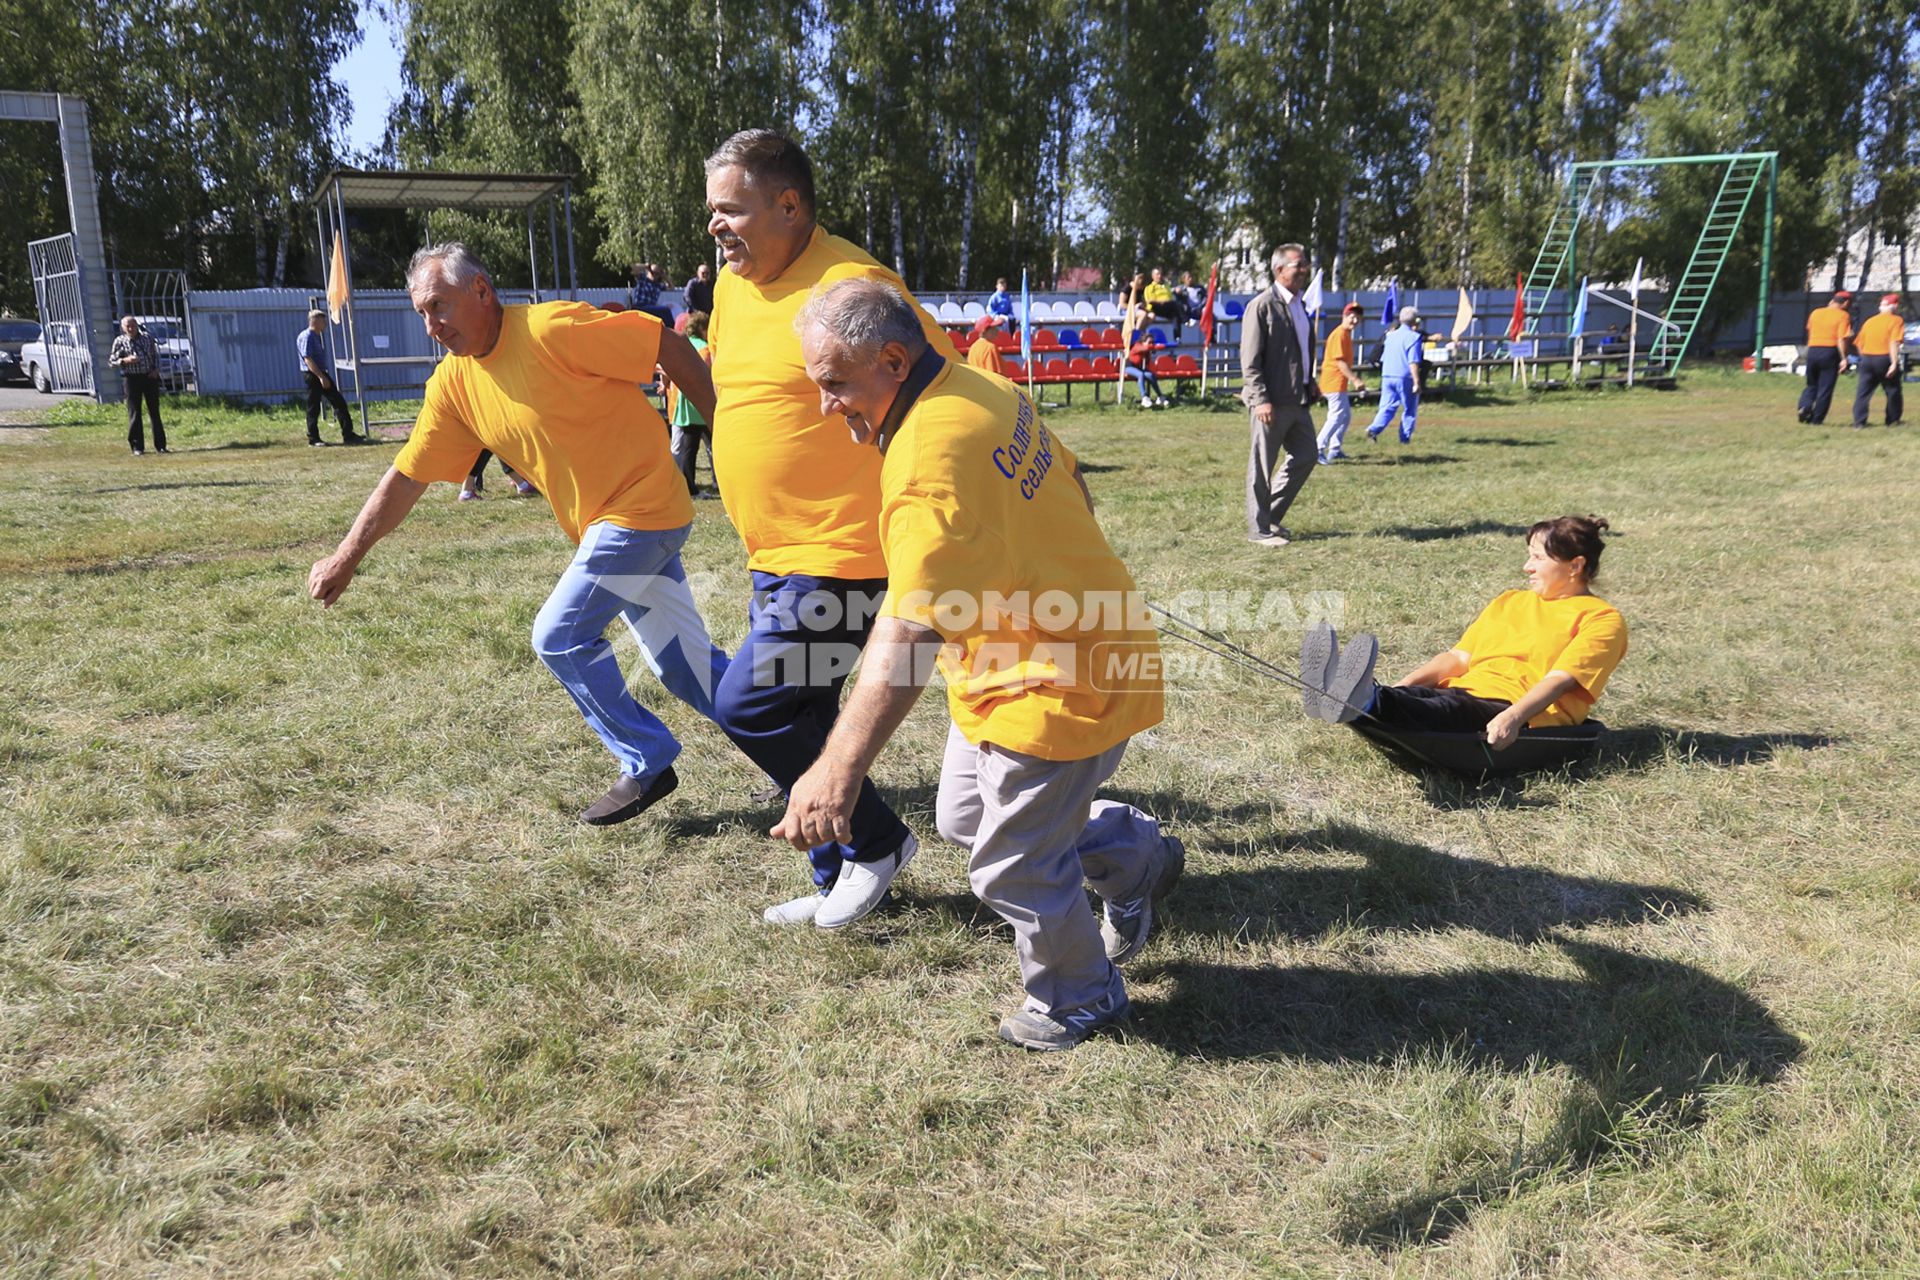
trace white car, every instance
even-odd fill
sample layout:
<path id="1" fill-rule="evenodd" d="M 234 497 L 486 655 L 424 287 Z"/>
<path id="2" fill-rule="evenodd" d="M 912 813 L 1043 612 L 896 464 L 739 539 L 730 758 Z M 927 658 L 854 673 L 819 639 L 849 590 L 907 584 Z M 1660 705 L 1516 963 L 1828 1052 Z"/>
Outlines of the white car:
<path id="1" fill-rule="evenodd" d="M 76 323 L 64 321 L 55 321 L 48 324 L 39 340 L 25 344 L 20 351 L 20 363 L 26 376 L 41 394 L 51 393 L 53 389 L 52 366 L 56 357 L 70 369 L 76 369 L 89 389 L 91 354 Z M 194 378 L 191 348 L 180 322 L 170 317 L 136 317 L 155 342 L 158 360 L 156 372 L 161 386 L 168 391 L 185 391 Z"/>

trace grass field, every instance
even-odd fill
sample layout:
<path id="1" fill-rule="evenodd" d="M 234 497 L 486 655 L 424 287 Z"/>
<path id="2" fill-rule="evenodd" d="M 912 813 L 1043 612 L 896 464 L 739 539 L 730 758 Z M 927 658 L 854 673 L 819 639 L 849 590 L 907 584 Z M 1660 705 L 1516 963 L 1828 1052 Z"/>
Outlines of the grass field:
<path id="1" fill-rule="evenodd" d="M 687 743 L 679 794 L 634 824 L 596 831 L 570 819 L 610 781 L 611 763 L 527 646 L 531 618 L 569 554 L 543 503 L 432 492 L 331 612 L 305 600 L 305 571 L 341 534 L 393 449 L 307 450 L 298 414 L 174 406 L 171 457 L 129 458 L 112 410 L 73 405 L 53 432 L 0 429 L 0 1272 L 8 1276 L 1887 1276 L 1920 1274 L 1920 782 L 1912 687 L 1920 664 L 1914 431 L 1796 426 L 1791 380 L 1701 372 L 1678 393 L 1580 394 L 1429 406 L 1413 446 L 1375 445 L 1310 480 L 1280 552 L 1243 543 L 1244 420 L 1237 412 L 1061 413 L 1053 421 L 1086 464 L 1112 542 L 1155 597 L 1276 590 L 1380 635 L 1389 674 L 1447 645 L 1495 591 L 1519 584 L 1525 525 L 1562 512 L 1600 512 L 1617 527 L 1597 588 L 1629 617 L 1632 649 L 1599 708 L 1614 732 L 1590 766 L 1484 791 L 1399 772 L 1350 732 L 1308 720 L 1282 685 L 1193 670 L 1112 785 L 1186 838 L 1190 868 L 1131 977 L 1136 1034 L 1056 1056 L 1010 1051 L 992 1033 L 1018 990 L 1009 932 L 967 895 L 963 855 L 931 830 L 943 707 L 927 698 L 877 770 L 926 843 L 893 910 L 835 937 L 761 926 L 759 908 L 801 887 L 799 857 L 768 840 L 745 759 L 646 678 L 635 686 Z M 717 503 L 702 502 L 687 559 L 717 639 L 730 647 L 743 626 L 741 551 Z M 1232 638 L 1290 663 L 1299 626 L 1277 610 Z"/>

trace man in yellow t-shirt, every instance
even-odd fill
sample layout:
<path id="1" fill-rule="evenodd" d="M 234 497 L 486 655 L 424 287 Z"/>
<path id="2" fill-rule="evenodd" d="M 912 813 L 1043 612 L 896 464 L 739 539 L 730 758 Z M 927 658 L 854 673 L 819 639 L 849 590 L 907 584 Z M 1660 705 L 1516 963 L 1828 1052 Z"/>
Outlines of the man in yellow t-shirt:
<path id="1" fill-rule="evenodd" d="M 504 307 L 483 264 L 462 244 L 452 241 L 416 252 L 407 274 L 409 293 L 429 336 L 449 352 L 431 376 L 414 430 L 336 551 L 310 570 L 309 593 L 327 607 L 339 599 L 372 546 L 401 523 L 432 481 L 461 481 L 482 449 L 490 450 L 548 497 L 561 528 L 579 548 L 533 624 L 533 646 L 621 766 L 613 787 L 580 815 L 588 824 L 609 825 L 636 816 L 676 788 L 678 743 L 664 725 L 632 697 L 603 633 L 616 616 L 623 618 L 640 644 L 643 658 L 669 691 L 712 720 L 714 689 L 727 668 L 691 598 L 678 554 L 691 528 L 692 502 L 667 450 L 667 429 L 640 389 L 659 366 L 698 409 L 711 416 L 714 396 L 706 366 L 687 340 L 641 312 L 610 313 L 575 301 Z"/>
<path id="2" fill-rule="evenodd" d="M 753 588 L 749 631 L 714 699 L 721 727 L 782 789 L 789 788 L 815 761 L 839 713 L 840 690 L 860 653 L 887 580 L 878 534 L 880 457 L 850 442 L 841 423 L 827 421 L 819 393 L 807 378 L 794 317 L 815 287 L 850 277 L 901 282 L 856 246 L 817 226 L 812 168 L 802 148 L 778 132 L 755 129 L 729 137 L 706 161 L 710 228 L 728 265 L 717 280 L 709 332 L 717 401 L 712 464 L 726 509 L 746 547 Z M 821 842 L 811 853 L 815 890 L 764 912 L 769 923 L 840 928 L 873 909 L 918 843 L 870 783 L 863 783 L 848 838 Z M 944 356 L 954 349 L 932 318 L 919 312 L 923 331 Z"/>
<path id="3" fill-rule="evenodd" d="M 1810 312 L 1807 321 L 1806 385 L 1799 400 L 1798 417 L 1802 423 L 1822 424 L 1828 411 L 1838 376 L 1845 371 L 1849 355 L 1848 343 L 1853 331 L 1850 309 L 1853 295 L 1849 291 L 1841 290 L 1833 294 L 1827 306 Z"/>
<path id="4" fill-rule="evenodd" d="M 1878 313 L 1863 324 L 1858 335 L 1859 371 L 1853 411 L 1853 427 L 1860 428 L 1867 426 L 1874 391 L 1881 386 L 1886 390 L 1885 426 L 1897 426 L 1903 414 L 1903 396 L 1901 360 L 1905 323 L 1900 313 L 1901 295 L 1890 292 L 1881 298 Z"/>
<path id="5" fill-rule="evenodd" d="M 1065 1049 L 1126 1018 L 1129 1001 L 1117 966 L 1139 952 L 1152 928 L 1154 903 L 1181 874 L 1184 850 L 1141 810 L 1093 798 L 1120 762 L 1129 738 L 1162 720 L 1163 700 L 1154 628 L 1127 570 L 1103 537 L 1073 453 L 1041 423 L 1020 387 L 946 358 L 926 342 L 915 307 L 890 283 L 865 279 L 836 283 L 815 296 L 799 318 L 807 369 L 827 410 L 844 417 L 853 439 L 883 457 L 880 527 L 889 586 L 850 702 L 813 767 L 791 787 L 787 811 L 773 833 L 801 847 L 846 834 L 866 771 L 920 696 L 937 652 L 952 719 L 941 772 L 936 818 L 943 835 L 968 849 L 970 885 L 1013 926 L 1026 1000 L 998 1029 L 1002 1039 L 1034 1049 Z M 1103 923 L 1087 910 L 1083 884 L 1104 900 Z"/>
<path id="6" fill-rule="evenodd" d="M 1317 384 L 1329 403 L 1327 415 L 1318 437 L 1318 459 L 1322 464 L 1348 458 L 1342 447 L 1345 432 L 1351 424 L 1353 394 L 1364 392 L 1365 386 L 1356 373 L 1355 334 L 1364 314 L 1362 305 L 1350 300 L 1343 309 L 1341 323 L 1327 338 Z"/>

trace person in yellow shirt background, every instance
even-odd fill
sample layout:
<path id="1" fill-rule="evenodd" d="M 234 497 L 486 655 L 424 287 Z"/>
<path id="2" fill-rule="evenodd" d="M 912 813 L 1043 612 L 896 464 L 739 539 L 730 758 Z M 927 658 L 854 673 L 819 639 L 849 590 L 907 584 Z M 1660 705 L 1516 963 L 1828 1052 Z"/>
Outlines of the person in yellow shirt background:
<path id="1" fill-rule="evenodd" d="M 1173 326 L 1173 345 L 1179 344 L 1186 310 L 1175 297 L 1172 286 L 1166 281 L 1163 269 L 1156 267 L 1151 270 L 1151 278 L 1140 291 L 1139 298 L 1151 318 L 1169 321 Z"/>
<path id="2" fill-rule="evenodd" d="M 811 300 L 799 318 L 808 374 L 820 389 L 822 408 L 843 417 L 851 437 L 883 460 L 880 525 L 889 586 L 855 689 L 816 764 L 791 788 L 787 810 L 772 833 L 801 847 L 846 834 L 865 773 L 921 695 L 938 652 L 951 718 L 936 807 L 940 832 L 970 852 L 969 881 L 977 896 L 1012 924 L 1025 1004 L 998 1024 L 1002 1040 L 1038 1050 L 1067 1049 L 1128 1017 L 1128 998 L 1118 967 L 1138 953 L 1152 929 L 1154 904 L 1180 876 L 1185 852 L 1152 817 L 1128 805 L 1095 800 L 1096 790 L 1118 767 L 1130 738 L 1160 722 L 1164 710 L 1155 633 L 1132 579 L 1100 531 L 1075 456 L 1038 418 L 1024 390 L 946 357 L 926 342 L 915 307 L 889 282 L 863 279 L 832 284 Z M 1101 921 L 1087 909 L 1086 886 L 1104 903 Z"/>
<path id="3" fill-rule="evenodd" d="M 1867 426 L 1874 390 L 1884 386 L 1886 394 L 1885 426 L 1897 426 L 1903 414 L 1903 394 L 1901 360 L 1905 323 L 1900 311 L 1901 295 L 1890 292 L 1881 298 L 1878 313 L 1862 325 L 1858 337 L 1858 377 L 1852 425 L 1858 429 Z"/>
<path id="4" fill-rule="evenodd" d="M 1583 723 L 1627 649 L 1627 627 L 1618 610 L 1589 591 L 1604 548 L 1605 519 L 1569 515 L 1536 523 L 1529 529 L 1524 570 L 1529 587 L 1504 592 L 1488 605 L 1452 648 L 1432 657 L 1393 686 L 1376 685 L 1372 675 L 1379 648 L 1376 637 L 1363 633 L 1342 646 L 1325 622 L 1310 628 L 1302 644 L 1303 703 L 1309 715 L 1334 723 L 1349 723 L 1363 716 L 1385 728 L 1481 733 L 1494 751 L 1509 747 L 1524 727 Z"/>
<path id="5" fill-rule="evenodd" d="M 706 161 L 709 227 L 727 264 L 714 286 L 714 309 L 708 331 L 717 406 L 711 456 L 723 504 L 746 548 L 752 583 L 749 630 L 714 697 L 719 722 L 732 740 L 784 790 L 814 763 L 840 711 L 840 692 L 863 647 L 887 583 L 879 535 L 880 457 L 849 440 L 843 423 L 829 418 L 806 371 L 794 318 L 815 287 L 855 277 L 905 286 L 864 251 L 817 225 L 813 169 L 802 147 L 778 132 L 750 128 L 727 139 Z M 839 928 L 878 906 L 893 878 L 918 849 L 914 835 L 864 779 L 848 831 L 811 849 L 814 890 L 764 911 L 768 923 Z M 918 311 L 926 338 L 945 357 L 955 352 L 933 318 Z"/>
<path id="6" fill-rule="evenodd" d="M 1850 309 L 1853 295 L 1849 291 L 1841 290 L 1834 293 L 1826 306 L 1810 313 L 1807 320 L 1806 384 L 1799 401 L 1798 416 L 1800 423 L 1823 423 L 1828 412 L 1838 376 L 1845 371 L 1849 354 L 1848 344 L 1853 331 Z"/>
<path id="7" fill-rule="evenodd" d="M 1356 301 L 1350 301 L 1343 307 L 1341 322 L 1327 337 L 1317 382 L 1328 403 L 1327 416 L 1318 436 L 1318 461 L 1328 463 L 1350 457 L 1342 449 L 1343 439 L 1352 419 L 1352 395 L 1365 391 L 1364 382 L 1358 377 L 1355 338 L 1358 326 L 1364 317 L 1364 308 Z"/>
<path id="8" fill-rule="evenodd" d="M 485 267 L 461 242 L 448 242 L 417 251 L 407 271 L 408 292 L 429 336 L 449 353 L 433 371 L 413 431 L 335 552 L 312 567 L 307 584 L 312 597 L 328 608 L 337 601 L 374 545 L 402 522 L 432 481 L 462 481 L 480 450 L 489 450 L 544 492 L 576 553 L 534 621 L 533 648 L 616 759 L 621 772 L 606 794 L 580 815 L 587 824 L 608 825 L 632 818 L 676 789 L 679 744 L 661 721 L 633 698 L 603 633 L 616 616 L 625 619 L 642 647 L 642 657 L 668 690 L 712 720 L 714 690 L 727 667 L 726 655 L 712 644 L 687 586 L 679 552 L 690 531 L 693 504 L 668 452 L 666 426 L 641 389 L 660 367 L 710 419 L 714 396 L 706 365 L 685 338 L 643 312 L 612 313 L 579 301 L 503 306 Z"/>

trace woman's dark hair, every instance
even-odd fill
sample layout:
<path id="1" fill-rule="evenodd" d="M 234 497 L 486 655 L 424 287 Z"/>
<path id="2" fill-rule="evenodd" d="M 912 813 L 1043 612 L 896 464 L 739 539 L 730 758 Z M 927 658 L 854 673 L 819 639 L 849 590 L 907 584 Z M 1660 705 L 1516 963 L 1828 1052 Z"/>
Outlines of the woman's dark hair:
<path id="1" fill-rule="evenodd" d="M 1577 557 L 1585 557 L 1585 578 L 1590 581 L 1596 578 L 1604 545 L 1600 535 L 1609 529 L 1609 522 L 1601 517 L 1568 515 L 1535 523 L 1528 531 L 1527 540 L 1530 544 L 1535 537 L 1542 537 L 1545 551 L 1555 560 L 1567 562 Z"/>
<path id="2" fill-rule="evenodd" d="M 698 309 L 688 311 L 688 320 L 684 330 L 688 337 L 697 337 L 706 340 L 709 321 L 709 313 Z"/>

